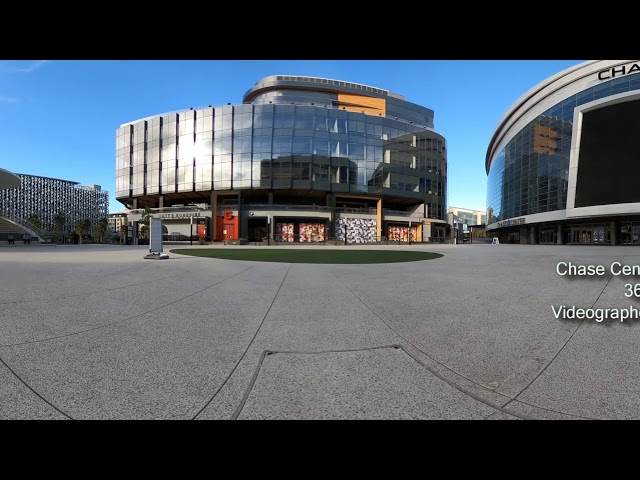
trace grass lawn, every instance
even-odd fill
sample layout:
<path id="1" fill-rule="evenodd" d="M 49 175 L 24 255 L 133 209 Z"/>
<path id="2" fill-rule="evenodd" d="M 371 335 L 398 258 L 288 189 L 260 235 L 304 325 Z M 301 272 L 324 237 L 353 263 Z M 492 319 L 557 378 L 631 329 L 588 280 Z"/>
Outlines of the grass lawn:
<path id="1" fill-rule="evenodd" d="M 231 260 L 242 260 L 272 262 L 293 263 L 344 264 L 389 263 L 421 261 L 442 257 L 442 254 L 426 252 L 387 250 L 353 250 L 348 247 L 342 250 L 326 249 L 292 249 L 284 248 L 247 249 L 243 248 L 175 249 L 170 250 L 171 253 Z"/>

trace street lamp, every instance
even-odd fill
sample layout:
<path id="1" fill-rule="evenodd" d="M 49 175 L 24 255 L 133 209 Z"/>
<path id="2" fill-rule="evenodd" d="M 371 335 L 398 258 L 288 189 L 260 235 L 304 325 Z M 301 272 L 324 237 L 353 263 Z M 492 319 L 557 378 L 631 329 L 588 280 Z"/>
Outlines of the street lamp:
<path id="1" fill-rule="evenodd" d="M 193 243 L 193 215 L 191 212 L 190 217 L 190 244 L 192 247 Z"/>
<path id="2" fill-rule="evenodd" d="M 267 233 L 268 246 L 270 246 L 271 228 L 271 214 L 267 214 L 267 220 L 268 224 Z"/>
<path id="3" fill-rule="evenodd" d="M 346 216 L 343 218 L 344 222 L 344 241 L 345 247 L 347 244 L 347 218 Z"/>
<path id="4" fill-rule="evenodd" d="M 411 245 L 411 238 L 412 234 L 411 229 L 411 220 L 409 220 L 409 230 L 408 235 L 409 241 L 409 245 Z"/>

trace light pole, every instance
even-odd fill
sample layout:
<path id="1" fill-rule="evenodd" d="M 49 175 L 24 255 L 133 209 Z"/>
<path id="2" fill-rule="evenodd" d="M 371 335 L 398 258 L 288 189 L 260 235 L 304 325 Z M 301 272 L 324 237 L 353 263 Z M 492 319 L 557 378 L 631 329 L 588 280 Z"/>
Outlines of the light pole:
<path id="1" fill-rule="evenodd" d="M 347 244 L 347 218 L 346 216 L 343 218 L 344 222 L 344 241 L 345 247 Z"/>
<path id="2" fill-rule="evenodd" d="M 411 220 L 409 220 L 409 230 L 408 235 L 409 241 L 409 245 L 411 245 L 411 238 L 412 234 L 411 229 Z"/>
<path id="3" fill-rule="evenodd" d="M 271 228 L 271 214 L 267 214 L 267 234 L 268 246 L 270 246 Z"/>
<path id="4" fill-rule="evenodd" d="M 193 214 L 190 214 L 190 244 L 192 247 L 193 243 Z"/>

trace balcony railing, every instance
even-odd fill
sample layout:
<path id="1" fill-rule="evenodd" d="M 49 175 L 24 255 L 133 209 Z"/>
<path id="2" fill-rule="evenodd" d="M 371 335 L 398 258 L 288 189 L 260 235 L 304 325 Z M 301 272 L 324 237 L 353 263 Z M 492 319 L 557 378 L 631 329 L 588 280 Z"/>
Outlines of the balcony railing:
<path id="1" fill-rule="evenodd" d="M 242 204 L 243 210 L 263 211 L 267 210 L 272 211 L 281 211 L 285 210 L 290 211 L 303 211 L 324 212 L 328 213 L 332 211 L 332 207 L 323 205 L 276 204 Z M 360 214 L 375 215 L 378 210 L 374 207 L 336 207 L 335 211 L 339 213 L 347 213 Z M 238 210 L 238 204 L 227 204 L 225 205 L 218 205 L 217 215 L 222 215 L 225 210 Z"/>
<path id="2" fill-rule="evenodd" d="M 314 204 L 310 205 L 290 204 L 285 204 L 249 203 L 241 205 L 243 210 L 263 211 L 267 210 L 271 211 L 276 210 L 329 212 L 333 209 L 329 206 Z M 180 211 L 210 211 L 212 207 L 207 204 L 202 204 L 198 205 L 189 205 L 154 208 L 148 209 L 153 213 L 168 213 Z M 343 213 L 375 215 L 378 210 L 374 207 L 366 207 L 336 206 L 335 211 L 339 213 Z M 399 216 L 409 218 L 424 218 L 423 212 L 412 212 L 383 208 L 384 215 Z M 219 204 L 217 207 L 217 214 L 222 215 L 225 210 L 238 210 L 238 203 L 233 204 Z M 133 209 L 129 213 L 135 215 L 142 215 L 146 209 Z"/>
<path id="3" fill-rule="evenodd" d="M 415 218 L 419 219 L 424 218 L 424 215 L 420 212 L 414 212 L 402 211 L 383 208 L 383 214 L 386 216 L 398 216 L 410 218 Z"/>
<path id="4" fill-rule="evenodd" d="M 149 211 L 152 213 L 169 213 L 179 211 L 211 211 L 211 205 L 205 204 L 200 204 L 198 205 L 189 205 L 175 206 L 154 208 L 150 208 Z M 129 214 L 136 215 L 140 215 L 144 214 L 145 210 L 144 208 L 140 209 L 133 209 L 129 211 Z"/>

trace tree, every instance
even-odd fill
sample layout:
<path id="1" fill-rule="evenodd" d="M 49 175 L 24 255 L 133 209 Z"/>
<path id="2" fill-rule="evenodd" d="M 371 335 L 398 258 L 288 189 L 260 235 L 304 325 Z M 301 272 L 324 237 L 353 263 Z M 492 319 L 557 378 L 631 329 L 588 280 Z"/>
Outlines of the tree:
<path id="1" fill-rule="evenodd" d="M 63 213 L 59 213 L 54 217 L 54 222 L 56 230 L 56 235 L 59 241 L 63 236 L 63 234 L 65 227 L 67 219 L 65 214 Z"/>
<path id="2" fill-rule="evenodd" d="M 101 244 L 102 242 L 103 244 L 105 235 L 108 231 L 109 223 L 107 218 L 103 218 L 99 220 L 95 229 L 95 235 L 97 239 L 98 239 Z"/>
<path id="3" fill-rule="evenodd" d="M 122 243 L 126 243 L 127 236 L 128 232 L 128 227 L 126 224 L 122 224 L 120 227 L 120 242 Z"/>
<path id="4" fill-rule="evenodd" d="M 34 214 L 29 218 L 29 222 L 38 229 L 42 228 L 41 227 L 41 222 L 40 218 L 36 215 Z"/>
<path id="5" fill-rule="evenodd" d="M 140 231 L 140 238 L 147 238 L 149 230 L 150 223 L 150 219 L 152 215 L 149 207 L 145 207 L 144 211 L 142 214 L 141 219 L 139 223 Z"/>
<path id="6" fill-rule="evenodd" d="M 78 234 L 80 244 L 82 244 L 82 240 L 83 236 L 87 234 L 91 226 L 91 221 L 88 219 L 85 219 L 77 221 L 76 226 L 75 232 Z"/>
<path id="7" fill-rule="evenodd" d="M 80 238 L 77 232 L 75 231 L 71 231 L 68 236 L 69 243 L 74 244 L 78 243 L 79 238 Z"/>

